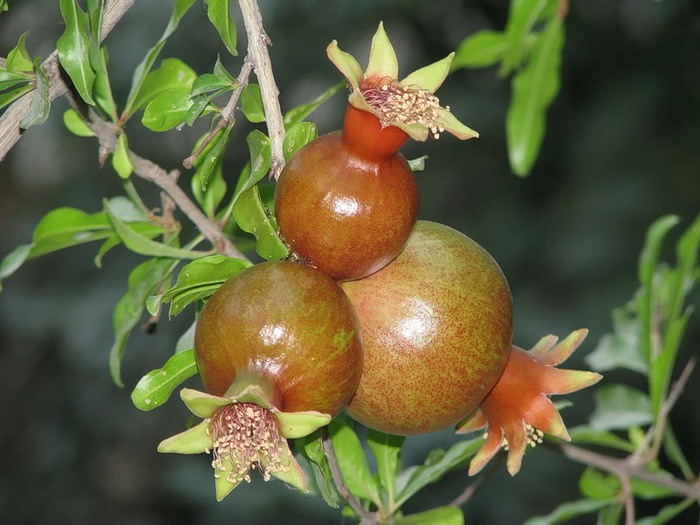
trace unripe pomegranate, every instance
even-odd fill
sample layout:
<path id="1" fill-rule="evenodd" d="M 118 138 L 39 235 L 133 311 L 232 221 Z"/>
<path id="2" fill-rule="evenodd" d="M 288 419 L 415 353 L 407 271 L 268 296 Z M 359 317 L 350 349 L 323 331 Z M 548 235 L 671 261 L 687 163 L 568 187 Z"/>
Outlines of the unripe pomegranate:
<path id="1" fill-rule="evenodd" d="M 354 309 L 340 286 L 322 272 L 296 262 L 278 261 L 254 265 L 226 281 L 209 300 L 200 314 L 195 331 L 195 357 L 206 393 L 185 389 L 181 395 L 190 409 L 205 420 L 202 424 L 161 443 L 160 451 L 189 453 L 213 450 L 217 497 L 221 499 L 243 480 L 249 480 L 250 468 L 258 468 L 265 479 L 274 476 L 302 489 L 306 489 L 305 479 L 284 438 L 301 437 L 326 424 L 344 407 L 356 389 L 362 369 L 361 333 Z"/>
<path id="2" fill-rule="evenodd" d="M 419 221 L 402 253 L 389 265 L 365 279 L 342 283 L 360 318 L 364 341 L 364 369 L 358 388 L 347 409 L 349 415 L 364 425 L 386 433 L 407 435 L 435 431 L 456 424 L 474 410 L 493 387 L 503 371 L 510 351 L 512 327 L 512 298 L 507 282 L 500 268 L 490 255 L 474 241 L 453 229 L 437 223 Z"/>
<path id="3" fill-rule="evenodd" d="M 280 174 L 275 196 L 275 209 L 281 235 L 297 257 L 338 280 L 358 279 L 371 274 L 388 264 L 402 249 L 414 226 L 418 207 L 418 193 L 410 166 L 397 150 L 410 138 L 425 141 L 430 134 L 437 138 L 442 131 L 447 131 L 462 139 L 478 136 L 475 132 L 462 124 L 446 108 L 442 108 L 434 93 L 447 76 L 453 55 L 413 73 L 402 81 L 398 81 L 398 61 L 381 23 L 372 43 L 367 69 L 364 73 L 356 60 L 339 49 L 335 40 L 328 48 L 328 56 L 346 77 L 352 89 L 342 130 L 322 136 L 303 147 L 292 157 Z"/>

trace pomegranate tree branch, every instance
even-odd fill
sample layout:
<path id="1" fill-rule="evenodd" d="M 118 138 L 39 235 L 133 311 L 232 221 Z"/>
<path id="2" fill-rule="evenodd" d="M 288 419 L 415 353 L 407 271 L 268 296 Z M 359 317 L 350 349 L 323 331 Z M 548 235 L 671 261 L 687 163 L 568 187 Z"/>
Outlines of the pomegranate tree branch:
<path id="1" fill-rule="evenodd" d="M 285 133 L 284 123 L 279 100 L 279 91 L 274 78 L 271 61 L 267 47 L 271 44 L 271 40 L 265 32 L 260 11 L 256 0 L 238 0 L 248 40 L 248 55 L 252 60 L 260 88 L 262 101 L 266 119 L 266 123 L 271 144 L 271 159 L 270 176 L 277 179 L 285 163 L 283 148 Z"/>
<path id="2" fill-rule="evenodd" d="M 249 77 L 253 67 L 252 60 L 247 56 L 236 80 L 236 85 L 225 107 L 222 109 L 220 117 L 216 124 L 199 146 L 195 152 L 183 161 L 183 165 L 188 169 L 192 168 L 201 154 L 211 142 L 220 130 L 233 125 L 235 121 L 234 113 L 243 90 L 248 84 Z"/>
<path id="3" fill-rule="evenodd" d="M 128 154 L 133 164 L 135 175 L 156 185 L 170 197 L 178 207 L 195 225 L 206 238 L 210 241 L 217 251 L 231 257 L 242 259 L 247 259 L 230 241 L 219 227 L 206 216 L 177 183 L 179 172 L 175 171 L 168 172 L 150 160 L 142 157 L 130 150 Z M 101 156 L 111 153 L 117 148 L 118 139 L 116 126 L 103 120 L 96 112 L 90 109 L 88 124 L 97 137 L 100 145 Z"/>
<path id="4" fill-rule="evenodd" d="M 700 502 L 700 481 L 688 482 L 669 476 L 648 471 L 644 468 L 632 464 L 626 459 L 613 457 L 598 453 L 568 443 L 564 443 L 559 446 L 564 455 L 575 461 L 586 465 L 593 466 L 622 478 L 635 478 L 668 488 L 678 493 L 694 500 Z"/>
<path id="5" fill-rule="evenodd" d="M 22 132 L 20 123 L 29 110 L 32 97 L 32 91 L 19 98 L 9 106 L 0 118 L 0 163 L 20 139 Z M 49 79 L 49 99 L 52 100 L 67 93 L 69 88 L 61 78 L 61 70 L 57 50 L 55 50 L 42 62 L 41 67 L 46 73 Z M 107 0 L 103 12 L 102 31 L 100 37 L 100 42 L 104 39 L 132 6 L 135 0 Z"/>

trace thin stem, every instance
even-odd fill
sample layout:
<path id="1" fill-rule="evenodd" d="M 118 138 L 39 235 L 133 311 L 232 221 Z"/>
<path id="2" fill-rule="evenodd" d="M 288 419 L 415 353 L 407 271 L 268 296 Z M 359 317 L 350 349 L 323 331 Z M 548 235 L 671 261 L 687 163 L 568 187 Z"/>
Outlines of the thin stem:
<path id="1" fill-rule="evenodd" d="M 211 142 L 220 130 L 228 126 L 232 126 L 235 121 L 234 113 L 243 90 L 248 84 L 250 74 L 253 68 L 252 60 L 247 56 L 236 80 L 236 86 L 231 95 L 226 105 L 221 112 L 221 115 L 215 126 L 209 133 L 194 153 L 183 161 L 183 165 L 188 169 L 192 168 L 198 158 L 201 154 Z"/>
<path id="2" fill-rule="evenodd" d="M 344 499 L 360 518 L 362 525 L 378 524 L 377 516 L 364 508 L 361 503 L 355 496 L 351 494 L 343 478 L 327 427 L 322 430 L 322 445 L 324 453 L 328 461 L 329 467 L 333 481 Z"/>
<path id="3" fill-rule="evenodd" d="M 268 133 L 271 143 L 271 161 L 270 176 L 277 179 L 285 163 L 283 148 L 285 133 L 284 123 L 279 100 L 279 91 L 274 78 L 271 62 L 267 47 L 271 44 L 271 40 L 265 32 L 259 8 L 255 0 L 238 0 L 248 40 L 248 55 L 253 61 L 255 72 L 260 88 L 262 101 L 265 114 Z"/>
<path id="4" fill-rule="evenodd" d="M 665 487 L 694 500 L 700 501 L 700 482 L 686 482 L 667 475 L 650 472 L 624 459 L 619 459 L 594 452 L 568 443 L 558 445 L 566 457 L 583 464 L 596 467 L 616 475 L 621 478 L 626 476 L 650 482 L 660 486 Z"/>
<path id="5" fill-rule="evenodd" d="M 0 117 L 0 163 L 21 137 L 22 131 L 20 124 L 24 116 L 29 110 L 33 92 L 29 92 L 18 99 L 10 105 Z M 68 93 L 69 88 L 61 78 L 61 70 L 57 50 L 54 50 L 41 64 L 49 79 L 49 99 L 53 100 Z M 112 0 L 106 2 L 103 14 L 102 28 L 100 39 L 104 39 L 132 6 L 135 0 Z"/>

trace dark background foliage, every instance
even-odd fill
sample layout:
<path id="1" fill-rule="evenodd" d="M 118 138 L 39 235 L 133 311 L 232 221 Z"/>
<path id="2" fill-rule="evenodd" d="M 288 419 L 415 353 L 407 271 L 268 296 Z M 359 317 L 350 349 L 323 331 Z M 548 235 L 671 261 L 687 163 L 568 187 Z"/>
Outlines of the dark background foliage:
<path id="1" fill-rule="evenodd" d="M 647 226 L 661 214 L 678 213 L 686 227 L 698 212 L 700 200 L 700 8 L 690 0 L 573 1 L 568 18 L 561 93 L 551 108 L 542 152 L 530 178 L 522 180 L 509 173 L 504 127 L 510 85 L 492 69 L 455 72 L 437 94 L 482 137 L 464 144 L 450 137 L 404 148 L 408 158 L 429 154 L 426 171 L 417 174 L 422 198 L 420 217 L 449 224 L 475 238 L 500 261 L 515 297 L 515 343 L 526 348 L 548 332 L 563 335 L 585 325 L 592 332 L 571 365 L 584 366 L 582 358 L 611 327 L 610 310 L 626 302 L 636 290 L 636 260 Z M 4 283 L 0 304 L 0 522 L 56 524 L 275 523 L 343 523 L 340 513 L 275 483 L 243 485 L 221 504 L 215 504 L 210 468 L 205 457 L 161 456 L 154 450 L 161 439 L 181 429 L 188 415 L 178 399 L 151 413 L 140 413 L 130 402 L 129 391 L 145 372 L 162 364 L 192 317 L 161 323 L 154 336 L 135 330 L 126 351 L 124 391 L 111 384 L 106 357 L 112 342 L 111 309 L 125 289 L 128 270 L 139 258 L 120 250 L 110 253 L 99 271 L 91 262 L 97 247 L 84 246 L 33 261 Z M 261 3 L 284 110 L 312 98 L 340 79 L 325 55 L 325 47 L 333 38 L 363 62 L 378 21 L 383 19 L 406 73 L 452 52 L 464 37 L 483 28 L 503 29 L 508 1 L 306 1 Z M 64 205 L 98 212 L 102 197 L 121 194 L 120 184 L 110 167 L 98 167 L 96 142 L 69 135 L 60 119 L 66 103 L 58 100 L 46 125 L 30 129 L 0 167 L 0 257 L 31 238 L 33 228 L 46 211 Z M 542 447 L 527 456 L 522 472 L 511 480 L 502 465 L 466 508 L 467 523 L 519 523 L 530 516 L 549 512 L 560 501 L 577 498 L 576 478 L 582 469 Z M 118 100 L 125 98 L 133 69 L 160 34 L 167 20 L 171 2 L 138 1 L 108 39 L 110 69 Z M 26 43 L 33 56 L 48 56 L 63 29 L 56 1 L 13 0 L 10 11 L 0 16 L 0 56 L 10 50 L 22 32 L 30 30 Z M 180 57 L 199 73 L 210 72 L 218 53 L 225 52 L 207 21 L 203 8 L 193 7 L 161 56 Z M 130 127 L 131 148 L 169 169 L 178 168 L 202 128 L 156 134 Z M 698 377 L 690 384 L 672 420 L 694 466 L 698 466 Z M 459 471 L 425 490 L 406 510 L 420 510 L 451 501 L 470 480 Z M 456 438 L 449 431 L 407 439 L 405 463 L 421 462 L 429 450 L 452 443 Z M 226 172 L 231 182 L 246 160 L 245 125 L 241 123 L 226 157 Z M 312 117 L 323 133 L 338 127 L 345 102 L 338 95 Z M 581 423 L 593 406 L 589 393 L 581 393 L 564 415 L 569 424 Z M 700 332 L 696 314 L 680 357 L 682 363 L 697 351 Z M 605 379 L 644 385 L 640 377 L 615 373 Z M 224 56 L 224 63 L 235 73 L 241 60 Z M 155 207 L 158 193 L 139 184 Z"/>

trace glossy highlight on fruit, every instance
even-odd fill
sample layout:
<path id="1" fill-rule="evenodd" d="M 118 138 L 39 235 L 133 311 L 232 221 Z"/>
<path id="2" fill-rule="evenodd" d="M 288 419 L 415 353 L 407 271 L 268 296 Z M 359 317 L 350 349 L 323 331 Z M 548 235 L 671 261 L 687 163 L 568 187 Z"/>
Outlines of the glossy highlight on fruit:
<path id="1" fill-rule="evenodd" d="M 454 425 L 474 410 L 493 387 L 503 371 L 510 352 L 512 329 L 512 297 L 506 280 L 500 268 L 490 255 L 474 241 L 452 228 L 434 222 L 418 221 L 413 233 L 401 254 L 388 266 L 365 279 L 342 283 L 358 314 L 362 327 L 365 353 L 363 374 L 356 392 L 346 410 L 351 417 L 368 427 L 391 434 L 409 435 L 434 431 Z"/>
<path id="2" fill-rule="evenodd" d="M 275 210 L 280 234 L 297 258 L 317 268 L 338 281 L 359 279 L 370 275 L 385 266 L 397 256 L 407 241 L 417 218 L 418 192 L 410 167 L 398 150 L 410 138 L 423 141 L 430 136 L 437 138 L 445 131 L 463 140 L 479 135 L 457 120 L 446 107 L 442 108 L 434 92 L 446 78 L 453 55 L 416 71 L 400 81 L 398 77 L 398 59 L 381 23 L 372 41 L 367 68 L 364 72 L 357 61 L 339 48 L 335 40 L 327 48 L 328 57 L 345 76 L 351 89 L 342 130 L 322 136 L 303 147 L 292 157 L 280 174 L 275 196 Z"/>
<path id="3" fill-rule="evenodd" d="M 199 316 L 195 333 L 195 357 L 204 386 L 211 395 L 222 396 L 234 393 L 250 384 L 257 384 L 266 391 L 273 405 L 280 410 L 290 412 L 313 410 L 335 416 L 350 399 L 359 380 L 362 361 L 361 335 L 353 307 L 340 287 L 323 273 L 298 263 L 287 261 L 261 263 L 249 268 L 225 282 L 210 299 Z"/>
<path id="4" fill-rule="evenodd" d="M 159 452 L 191 454 L 211 451 L 217 499 L 221 500 L 243 481 L 250 481 L 250 470 L 257 469 L 265 481 L 275 477 L 303 491 L 309 490 L 305 475 L 290 449 L 286 439 L 303 437 L 324 426 L 343 408 L 355 391 L 362 369 L 362 344 L 358 319 L 349 300 L 337 283 L 317 270 L 292 261 L 276 261 L 255 265 L 230 278 L 211 297 L 200 314 L 195 331 L 195 359 L 207 393 L 185 388 L 181 392 L 181 397 L 192 413 L 203 419 L 201 423 L 161 442 L 158 448 Z"/>

